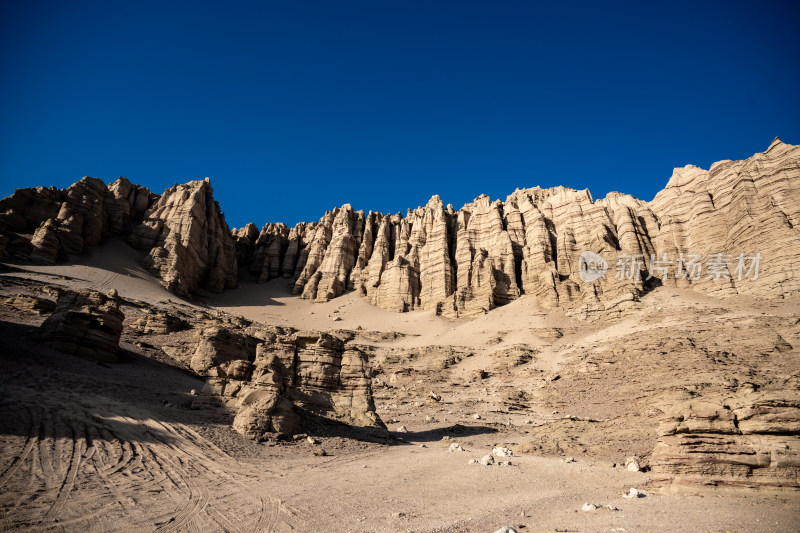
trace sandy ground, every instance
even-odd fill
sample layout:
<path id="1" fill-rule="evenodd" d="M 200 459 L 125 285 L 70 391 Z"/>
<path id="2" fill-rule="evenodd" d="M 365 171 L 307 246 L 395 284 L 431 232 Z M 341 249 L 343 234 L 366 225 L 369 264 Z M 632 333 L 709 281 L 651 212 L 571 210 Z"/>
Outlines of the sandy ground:
<path id="1" fill-rule="evenodd" d="M 570 416 L 601 416 L 609 407 L 603 399 L 590 406 L 578 396 L 556 409 L 542 399 L 542 388 L 569 381 L 577 353 L 664 328 L 684 326 L 689 308 L 698 316 L 723 316 L 728 320 L 767 316 L 800 317 L 797 302 L 718 301 L 682 290 L 661 288 L 648 295 L 636 309 L 611 321 L 577 322 L 562 311 L 546 311 L 528 297 L 473 319 L 447 320 L 423 311 L 397 314 L 375 309 L 352 293 L 320 305 L 291 296 L 286 279 L 260 285 L 244 280 L 240 289 L 187 301 L 168 293 L 137 265 L 138 254 L 117 240 L 65 265 L 9 267 L 2 274 L 3 294 L 15 292 L 19 281 L 119 291 L 122 297 L 158 304 L 173 302 L 208 311 L 221 311 L 269 324 L 324 330 L 357 330 L 359 342 L 373 346 L 377 410 L 397 439 L 387 443 L 356 440 L 345 431 L 321 431 L 313 435 L 329 455 L 314 456 L 315 445 L 301 441 L 255 443 L 234 433 L 224 412 L 191 409 L 191 390 L 201 388 L 202 380 L 177 367 L 147 356 L 132 339 L 123 335 L 123 362 L 103 366 L 41 349 L 29 342 L 42 318 L 0 308 L 0 528 L 18 531 L 346 531 L 493 532 L 505 524 L 525 531 L 796 531 L 800 522 L 800 498 L 793 493 L 701 496 L 652 494 L 635 500 L 621 497 L 631 487 L 648 490 L 649 472 L 628 472 L 619 465 L 627 452 L 652 448 L 650 439 L 598 446 L 596 437 L 561 453 L 518 453 L 508 466 L 469 464 L 500 444 L 512 447 L 535 440 Z M 522 344 L 536 353 L 531 361 L 509 366 L 497 355 Z M 438 366 L 443 353 L 453 355 L 440 347 L 450 347 L 462 355 L 454 363 Z M 584 503 L 615 506 L 617 510 L 580 511 Z M 467 451 L 447 452 L 454 441 Z M 441 402 L 429 401 L 431 390 L 442 396 Z M 475 374 L 486 369 L 489 377 L 475 380 Z M 509 408 L 509 393 L 521 404 Z"/>

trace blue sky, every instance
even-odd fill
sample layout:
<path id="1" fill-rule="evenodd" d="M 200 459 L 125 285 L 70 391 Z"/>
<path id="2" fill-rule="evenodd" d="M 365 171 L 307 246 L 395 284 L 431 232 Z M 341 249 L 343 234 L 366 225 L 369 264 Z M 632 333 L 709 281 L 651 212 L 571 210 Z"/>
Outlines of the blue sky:
<path id="1" fill-rule="evenodd" d="M 122 175 L 159 193 L 171 184 L 209 176 L 230 226 L 319 219 L 325 210 L 349 201 L 357 209 L 397 212 L 421 205 L 434 193 L 457 208 L 482 193 L 501 199 L 518 187 L 563 185 L 590 189 L 596 199 L 615 189 L 648 200 L 665 185 L 674 167 L 692 163 L 706 168 L 717 159 L 741 159 L 763 150 L 777 134 L 787 143 L 800 144 L 800 39 L 798 2 L 683 2 L 383 1 L 207 2 L 34 1 L 12 0 L 0 3 L 0 197 L 19 187 L 42 185 L 65 187 L 86 174 L 110 181 Z"/>

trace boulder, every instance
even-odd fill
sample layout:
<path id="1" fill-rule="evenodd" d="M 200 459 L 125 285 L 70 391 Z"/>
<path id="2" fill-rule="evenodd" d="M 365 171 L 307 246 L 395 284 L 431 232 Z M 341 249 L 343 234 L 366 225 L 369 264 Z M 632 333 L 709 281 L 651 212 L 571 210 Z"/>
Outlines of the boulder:
<path id="1" fill-rule="evenodd" d="M 59 294 L 55 311 L 40 325 L 39 334 L 45 345 L 64 353 L 100 362 L 118 362 L 119 342 L 123 327 L 124 315 L 119 308 L 118 301 L 101 293 L 87 290 L 75 291 L 64 290 Z"/>

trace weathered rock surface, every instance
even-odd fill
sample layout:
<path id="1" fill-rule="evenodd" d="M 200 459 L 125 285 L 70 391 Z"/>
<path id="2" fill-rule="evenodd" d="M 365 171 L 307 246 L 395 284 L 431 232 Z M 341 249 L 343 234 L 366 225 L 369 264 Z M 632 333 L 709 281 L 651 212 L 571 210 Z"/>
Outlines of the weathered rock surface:
<path id="1" fill-rule="evenodd" d="M 147 334 L 162 335 L 187 329 L 190 327 L 186 321 L 178 317 L 162 311 L 157 311 L 153 312 L 148 312 L 142 317 L 138 319 L 129 326 L 131 330 L 143 334 Z"/>
<path id="2" fill-rule="evenodd" d="M 678 406 L 664 418 L 659 429 L 660 436 L 651 458 L 654 475 L 653 484 L 668 492 L 690 491 L 695 492 L 711 489 L 729 490 L 742 489 L 780 490 L 800 490 L 800 391 L 788 389 L 784 391 L 765 393 L 753 393 L 732 398 L 697 399 Z"/>
<path id="3" fill-rule="evenodd" d="M 39 334 L 45 344 L 61 352 L 97 361 L 108 362 L 116 362 L 120 339 L 123 327 L 124 315 L 119 309 L 118 303 L 115 297 L 89 290 L 71 291 L 66 290 L 59 293 L 56 310 L 40 325 Z"/>
<path id="4" fill-rule="evenodd" d="M 685 282 L 701 292 L 718 296 L 740 293 L 761 297 L 776 297 L 797 291 L 800 283 L 795 263 L 800 245 L 800 203 L 797 196 L 800 191 L 800 147 L 785 144 L 776 138 L 765 151 L 742 161 L 719 161 L 707 171 L 690 165 L 676 170 L 666 187 L 649 205 L 660 226 L 652 240 L 656 255 L 723 254 L 722 280 L 709 280 L 705 269 L 700 280 Z M 757 279 L 744 275 L 740 278 L 738 257 L 743 254 L 748 257 L 760 254 L 761 261 Z M 751 264 L 747 260 L 744 274 Z"/>
<path id="5" fill-rule="evenodd" d="M 236 287 L 239 262 L 261 283 L 279 277 L 293 279 L 295 295 L 322 302 L 353 289 L 377 307 L 400 312 L 426 308 L 448 317 L 485 312 L 528 293 L 544 306 L 568 305 L 586 316 L 627 305 L 650 287 L 660 284 L 687 286 L 713 296 L 744 294 L 767 298 L 781 297 L 800 291 L 800 279 L 793 264 L 800 246 L 800 147 L 785 144 L 776 138 L 765 151 L 742 161 L 720 161 L 706 171 L 692 166 L 676 169 L 666 186 L 650 203 L 615 192 L 596 202 L 589 192 L 564 187 L 519 189 L 500 202 L 483 195 L 456 211 L 435 195 L 425 206 L 407 212 L 406 216 L 356 211 L 348 204 L 329 212 L 318 221 L 289 228 L 280 223 L 265 225 L 259 233 L 253 223 L 230 233 L 206 179 L 172 187 L 160 198 L 122 178 L 108 187 L 95 178 L 84 178 L 67 189 L 22 189 L 0 202 L 0 248 L 6 256 L 46 262 L 81 252 L 106 236 L 124 233 L 141 220 L 128 241 L 148 254 L 143 263 L 171 291 L 185 296 L 201 288 L 214 292 Z M 581 280 L 581 253 L 592 252 L 604 261 L 608 270 L 599 279 Z"/>
<path id="6" fill-rule="evenodd" d="M 11 296 L 0 298 L 0 305 L 19 310 L 40 314 L 48 314 L 56 309 L 56 303 L 52 300 L 40 297 L 29 295 L 20 294 Z"/>
<path id="7" fill-rule="evenodd" d="M 97 245 L 105 237 L 122 234 L 141 219 L 146 209 L 157 198 L 148 189 L 132 184 L 122 176 L 108 187 L 98 178 L 85 177 L 66 189 L 46 188 L 42 187 L 19 189 L 11 196 L 0 201 L 0 231 L 6 244 L 5 250 L 11 257 L 45 263 L 53 263 L 68 255 L 81 253 L 89 247 Z"/>
<path id="8" fill-rule="evenodd" d="M 691 166 L 676 170 L 666 187 L 649 203 L 615 192 L 596 202 L 589 192 L 564 187 L 519 189 L 502 201 L 480 196 L 456 212 L 435 195 L 426 206 L 408 211 L 407 216 L 357 212 L 347 205 L 327 213 L 318 223 L 302 224 L 290 230 L 282 225 L 266 225 L 253 249 L 250 270 L 262 282 L 280 275 L 295 279 L 294 294 L 324 302 L 353 289 L 375 305 L 396 312 L 430 308 L 447 316 L 481 313 L 530 293 L 544 306 L 567 305 L 586 315 L 625 307 L 653 284 L 677 284 L 718 296 L 742 294 L 771 298 L 800 291 L 800 280 L 793 263 L 800 245 L 800 147 L 786 145 L 776 138 L 766 151 L 743 161 L 716 163 L 707 171 Z M 582 281 L 580 255 L 585 251 L 596 253 L 606 262 L 607 274 L 596 280 Z M 702 266 L 695 279 L 686 273 L 693 255 Z M 761 271 L 749 269 L 758 255 Z"/>
<path id="9" fill-rule="evenodd" d="M 197 405 L 220 402 L 235 414 L 233 427 L 241 433 L 257 439 L 267 433 L 292 434 L 298 432 L 307 413 L 337 420 L 353 426 L 383 430 L 383 424 L 375 412 L 371 386 L 370 369 L 364 351 L 358 346 L 322 332 L 294 332 L 280 328 L 251 327 L 243 330 L 215 325 L 198 330 L 197 342 L 183 352 L 194 372 L 207 377 L 207 385 L 196 401 Z"/>
<path id="10" fill-rule="evenodd" d="M 213 198 L 213 192 L 208 179 L 201 181 L 194 181 L 168 189 L 147 211 L 142 222 L 130 235 L 129 243 L 134 247 L 148 252 L 142 265 L 159 278 L 167 289 L 180 295 L 188 295 L 200 288 L 213 292 L 220 292 L 226 288 L 235 288 L 238 284 L 236 244 L 217 203 Z"/>

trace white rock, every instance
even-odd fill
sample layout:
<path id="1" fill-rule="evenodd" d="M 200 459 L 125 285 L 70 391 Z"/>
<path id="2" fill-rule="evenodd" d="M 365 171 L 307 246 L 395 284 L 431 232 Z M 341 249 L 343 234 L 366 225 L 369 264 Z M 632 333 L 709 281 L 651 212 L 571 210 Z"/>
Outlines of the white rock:
<path id="1" fill-rule="evenodd" d="M 564 464 L 565 463 L 573 463 L 577 461 L 572 457 L 570 456 L 563 459 Z"/>
<path id="2" fill-rule="evenodd" d="M 581 511 L 586 512 L 588 512 L 596 510 L 599 507 L 594 504 L 589 503 L 586 503 L 581 507 Z"/>
<path id="3" fill-rule="evenodd" d="M 474 459 L 470 459 L 468 463 L 471 464 L 476 464 L 478 461 L 477 460 L 473 458 Z"/>
<path id="4" fill-rule="evenodd" d="M 473 415 L 473 419 L 478 420 L 482 419 L 481 418 L 481 415 L 480 415 L 476 413 Z"/>
<path id="5" fill-rule="evenodd" d="M 494 447 L 491 454 L 497 457 L 512 457 L 513 455 L 513 451 L 505 447 Z"/>
<path id="6" fill-rule="evenodd" d="M 318 442 L 317 440 L 310 436 L 308 436 L 306 440 L 307 440 L 308 443 L 313 444 L 317 444 Z"/>
<path id="7" fill-rule="evenodd" d="M 629 457 L 625 459 L 626 470 L 633 472 L 639 472 L 641 469 L 639 461 L 636 457 Z"/>
<path id="8" fill-rule="evenodd" d="M 395 431 L 402 433 L 408 433 L 408 429 L 403 425 L 402 425 Z"/>
<path id="9" fill-rule="evenodd" d="M 449 447 L 448 452 L 464 451 L 464 449 L 457 443 L 451 443 Z"/>
<path id="10" fill-rule="evenodd" d="M 512 527 L 506 526 L 501 528 L 494 532 L 495 533 L 518 533 L 516 529 Z"/>
<path id="11" fill-rule="evenodd" d="M 439 402 L 440 401 L 442 400 L 442 396 L 434 392 L 430 392 L 429 397 L 435 401 Z"/>
<path id="12" fill-rule="evenodd" d="M 492 455 L 487 454 L 483 456 L 480 460 L 480 464 L 487 466 L 494 464 L 494 459 Z"/>
<path id="13" fill-rule="evenodd" d="M 638 489 L 631 487 L 628 493 L 623 495 L 623 498 L 627 498 L 631 499 L 642 498 L 647 496 L 647 493 L 643 491 L 639 491 Z"/>

